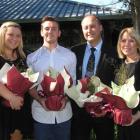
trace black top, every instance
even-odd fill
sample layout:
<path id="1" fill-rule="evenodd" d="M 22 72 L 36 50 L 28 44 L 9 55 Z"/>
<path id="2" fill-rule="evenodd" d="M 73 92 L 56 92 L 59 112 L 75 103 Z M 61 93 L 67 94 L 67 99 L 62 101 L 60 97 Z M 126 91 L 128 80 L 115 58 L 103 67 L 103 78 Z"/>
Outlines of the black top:
<path id="1" fill-rule="evenodd" d="M 20 110 L 13 110 L 4 106 L 1 103 L 2 97 L 0 100 L 0 140 L 6 140 L 10 139 L 10 133 L 14 133 L 12 132 L 16 129 L 22 130 L 21 131 L 24 135 L 24 136 L 28 135 L 29 137 L 32 133 L 32 122 L 33 122 L 31 114 L 31 99 L 29 94 L 27 92 L 24 97 L 24 104 Z M 27 68 L 26 61 L 27 60 L 19 57 L 16 60 L 12 61 L 8 60 L 10 59 L 6 59 L 1 56 L 0 57 L 0 69 L 6 63 L 10 64 L 8 65 L 13 65 L 21 72 L 25 71 Z"/>
<path id="2" fill-rule="evenodd" d="M 134 75 L 135 79 L 134 86 L 137 91 L 140 90 L 140 61 L 132 63 L 125 63 L 123 59 L 121 66 L 120 64 L 120 66 L 119 69 L 116 70 L 115 83 L 119 85 L 120 85 L 124 84 L 126 80 Z M 132 109 L 134 115 L 139 109 L 140 111 L 140 103 L 136 108 Z"/>
<path id="3" fill-rule="evenodd" d="M 19 71 L 20 69 L 20 72 L 22 72 L 26 70 L 27 68 L 26 60 L 22 58 L 18 57 L 17 59 L 12 61 L 8 59 L 6 59 L 1 56 L 0 57 L 0 68 L 2 68 L 2 66 L 6 63 L 10 64 L 8 65 L 13 65 L 14 64 Z"/>

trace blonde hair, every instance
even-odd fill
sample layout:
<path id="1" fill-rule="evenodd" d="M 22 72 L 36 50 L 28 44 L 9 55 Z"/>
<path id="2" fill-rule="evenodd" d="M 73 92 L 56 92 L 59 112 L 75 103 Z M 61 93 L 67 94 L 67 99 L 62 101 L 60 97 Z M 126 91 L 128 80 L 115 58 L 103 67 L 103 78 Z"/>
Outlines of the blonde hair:
<path id="1" fill-rule="evenodd" d="M 133 27 L 129 27 L 125 28 L 120 32 L 117 45 L 117 50 L 119 58 L 125 59 L 123 58 L 127 57 L 122 53 L 120 45 L 122 38 L 123 34 L 127 32 L 130 37 L 134 39 L 137 45 L 137 50 L 139 54 L 140 52 L 140 37 Z"/>
<path id="2" fill-rule="evenodd" d="M 5 22 L 1 25 L 0 30 L 0 55 L 4 55 L 5 54 L 4 50 L 5 46 L 5 35 L 7 31 L 7 28 L 10 27 L 15 27 L 21 30 L 21 27 L 18 23 L 10 21 L 6 21 L 8 22 Z M 23 46 L 22 33 L 21 36 L 21 41 L 19 45 L 20 46 L 17 46 L 16 50 L 19 55 L 21 58 L 25 58 L 25 53 L 23 51 Z"/>

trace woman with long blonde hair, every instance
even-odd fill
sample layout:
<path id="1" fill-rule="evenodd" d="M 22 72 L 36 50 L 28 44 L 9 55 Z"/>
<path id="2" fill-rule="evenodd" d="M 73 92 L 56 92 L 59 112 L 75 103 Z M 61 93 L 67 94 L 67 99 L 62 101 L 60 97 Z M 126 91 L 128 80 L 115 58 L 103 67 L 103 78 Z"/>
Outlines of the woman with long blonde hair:
<path id="1" fill-rule="evenodd" d="M 28 110 L 29 108 L 24 108 L 30 103 L 25 103 L 26 99 L 25 99 L 14 94 L 7 88 L 4 84 L 0 83 L 0 120 L 1 118 L 0 127 L 1 131 L 0 132 L 1 140 L 20 140 L 23 138 L 23 134 L 22 134 L 24 130 L 23 130 L 25 126 L 25 123 L 29 123 L 25 121 L 25 111 L 26 109 Z M 17 69 L 21 70 L 25 70 L 27 68 L 26 61 L 26 57 L 24 52 L 23 51 L 23 44 L 21 28 L 19 24 L 15 22 L 9 21 L 7 21 L 2 24 L 0 28 L 0 69 L 6 63 L 10 64 L 11 65 L 15 65 Z M 10 108 L 3 105 L 2 102 L 3 99 L 5 99 L 9 101 L 11 107 Z M 28 118 L 26 118 L 27 120 L 28 122 Z M 28 130 L 28 125 L 27 128 Z"/>
<path id="2" fill-rule="evenodd" d="M 117 49 L 119 57 L 120 58 L 122 59 L 122 63 L 117 73 L 116 74 L 115 81 L 118 85 L 122 85 L 126 83 L 127 79 L 128 79 L 133 76 L 135 77 L 135 79 L 134 86 L 136 91 L 140 91 L 140 51 L 140 36 L 138 35 L 133 27 L 126 27 L 128 28 L 124 28 L 120 33 L 118 40 Z M 140 128 L 140 104 L 139 104 L 134 108 L 132 108 L 132 119 L 131 123 L 125 126 L 118 126 L 118 140 L 139 140 L 140 138 L 140 132 L 139 134 Z"/>

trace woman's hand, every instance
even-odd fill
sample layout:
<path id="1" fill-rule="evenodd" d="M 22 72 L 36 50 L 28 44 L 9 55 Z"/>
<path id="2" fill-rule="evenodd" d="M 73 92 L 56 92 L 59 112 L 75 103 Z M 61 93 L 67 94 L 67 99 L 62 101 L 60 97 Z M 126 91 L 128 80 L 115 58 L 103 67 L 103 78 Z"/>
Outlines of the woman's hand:
<path id="1" fill-rule="evenodd" d="M 15 110 L 20 110 L 23 105 L 24 101 L 24 99 L 23 98 L 16 95 L 11 92 L 4 84 L 0 82 L 0 96 L 4 98 L 4 99 L 9 101 L 11 108 Z"/>
<path id="2" fill-rule="evenodd" d="M 15 110 L 20 110 L 23 105 L 24 101 L 24 99 L 23 98 L 12 93 L 11 93 L 8 98 L 8 100 L 12 109 Z"/>

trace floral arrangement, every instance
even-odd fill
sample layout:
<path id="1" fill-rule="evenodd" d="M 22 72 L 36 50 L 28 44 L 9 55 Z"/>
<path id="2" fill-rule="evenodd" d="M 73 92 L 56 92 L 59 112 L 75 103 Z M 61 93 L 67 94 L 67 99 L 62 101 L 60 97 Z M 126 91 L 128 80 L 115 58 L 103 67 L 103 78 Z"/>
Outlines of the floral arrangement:
<path id="1" fill-rule="evenodd" d="M 7 63 L 6 62 L 2 68 L 1 67 L 0 74 L 0 82 L 4 84 L 5 84 L 5 85 L 12 93 L 22 97 L 24 97 L 24 95 L 29 89 L 30 87 L 31 89 L 33 85 L 34 87 L 34 83 L 38 81 L 37 80 L 39 75 L 39 73 L 33 73 L 31 69 L 27 69 L 25 72 L 21 73 L 17 69 L 14 65 L 11 66 Z M 8 107 L 10 107 L 10 105 L 8 101 L 7 100 L 3 100 L 3 104 Z"/>
<path id="2" fill-rule="evenodd" d="M 136 91 L 134 85 L 135 77 L 133 76 L 131 77 L 127 80 L 126 81 L 123 85 L 119 85 L 119 86 L 113 82 L 112 81 L 112 85 L 113 95 L 114 95 L 118 96 L 124 99 L 128 107 L 132 109 L 136 107 L 137 107 L 137 106 L 139 103 L 139 97 L 140 91 Z"/>
<path id="3" fill-rule="evenodd" d="M 52 111 L 57 111 L 63 109 L 65 107 L 67 100 L 67 98 L 64 93 L 65 88 L 69 88 L 72 84 L 72 79 L 71 77 L 65 68 L 60 72 L 55 71 L 54 69 L 50 68 L 44 75 L 40 85 L 41 85 L 41 90 L 39 90 L 39 95 L 46 98 L 45 101 L 45 102 L 47 109 L 51 110 Z"/>
<path id="4" fill-rule="evenodd" d="M 97 114 L 102 114 L 102 113 L 106 114 L 108 111 L 114 119 L 114 123 L 122 125 L 131 123 L 132 117 L 131 113 L 132 115 L 131 109 L 127 106 L 125 101 L 120 97 L 112 94 L 112 89 L 100 81 L 99 77 L 95 76 L 90 77 L 92 78 L 84 78 L 80 80 L 78 80 L 78 84 L 77 85 L 70 88 L 66 91 L 67 95 L 75 101 L 79 107 L 84 107 L 88 113 L 89 113 L 94 117 L 96 117 Z"/>
<path id="5" fill-rule="evenodd" d="M 99 102 L 103 101 L 102 100 L 101 98 L 95 95 L 95 93 L 96 93 L 104 89 L 105 88 L 109 88 L 107 89 L 111 90 L 110 88 L 102 83 L 101 83 L 100 79 L 96 76 L 91 76 L 93 77 L 89 78 L 86 77 L 79 80 L 78 79 L 78 84 L 76 86 L 72 86 L 72 87 L 66 90 L 66 94 L 71 98 L 77 103 L 79 107 L 84 107 L 86 102 L 93 104 Z"/>

